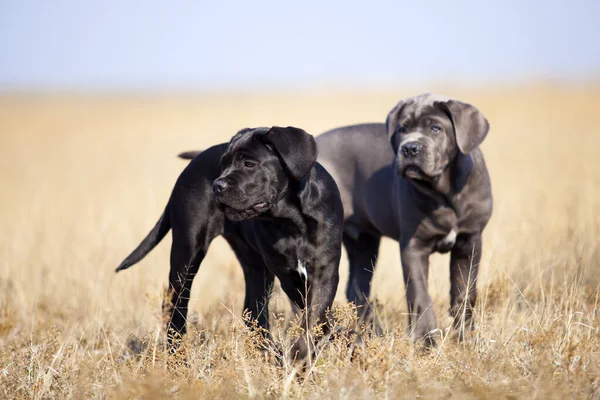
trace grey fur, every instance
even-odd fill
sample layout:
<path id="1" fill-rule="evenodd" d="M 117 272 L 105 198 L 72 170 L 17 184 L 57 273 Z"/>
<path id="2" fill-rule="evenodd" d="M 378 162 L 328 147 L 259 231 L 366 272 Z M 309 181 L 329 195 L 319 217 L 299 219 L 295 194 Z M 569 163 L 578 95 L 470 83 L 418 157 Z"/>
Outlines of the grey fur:
<path id="1" fill-rule="evenodd" d="M 429 256 L 434 252 L 451 252 L 451 313 L 455 318 L 454 325 L 462 335 L 464 328 L 472 327 L 472 314 L 476 299 L 476 285 L 482 245 L 481 235 L 492 213 L 492 197 L 490 181 L 483 155 L 478 146 L 487 134 L 490 125 L 481 113 L 471 105 L 440 96 L 424 95 L 400 101 L 389 114 L 386 124 L 366 124 L 341 127 L 318 136 L 319 161 L 333 176 L 339 188 L 344 208 L 344 244 L 349 255 L 350 277 L 347 289 L 347 298 L 362 307 L 364 318 L 372 318 L 368 301 L 381 235 L 400 241 L 401 256 L 409 313 L 409 324 L 412 337 L 416 340 L 424 339 L 427 345 L 434 345 L 437 325 L 428 288 Z M 442 129 L 439 133 L 434 133 L 434 125 Z M 405 146 L 417 152 L 414 156 Z"/>

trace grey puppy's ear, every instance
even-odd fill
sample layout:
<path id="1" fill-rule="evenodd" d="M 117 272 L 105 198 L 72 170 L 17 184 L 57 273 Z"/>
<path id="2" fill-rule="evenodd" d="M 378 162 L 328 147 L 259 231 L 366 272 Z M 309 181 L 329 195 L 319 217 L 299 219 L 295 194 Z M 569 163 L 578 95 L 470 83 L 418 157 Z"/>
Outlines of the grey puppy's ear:
<path id="1" fill-rule="evenodd" d="M 480 145 L 487 135 L 490 126 L 487 120 L 477 108 L 469 104 L 454 100 L 450 100 L 441 104 L 450 115 L 453 123 L 458 147 L 463 154 L 468 154 Z"/>
<path id="2" fill-rule="evenodd" d="M 406 104 L 406 100 L 400 100 L 396 106 L 389 112 L 387 116 L 385 126 L 386 124 L 386 131 L 390 142 L 396 153 L 397 150 L 394 141 L 395 141 L 396 127 L 402 109 Z"/>
<path id="3" fill-rule="evenodd" d="M 281 159 L 291 176 L 296 180 L 301 180 L 308 174 L 316 161 L 318 152 L 315 138 L 303 130 L 295 127 L 280 127 L 274 126 L 268 132 L 258 135 L 259 140 L 272 146 Z"/>

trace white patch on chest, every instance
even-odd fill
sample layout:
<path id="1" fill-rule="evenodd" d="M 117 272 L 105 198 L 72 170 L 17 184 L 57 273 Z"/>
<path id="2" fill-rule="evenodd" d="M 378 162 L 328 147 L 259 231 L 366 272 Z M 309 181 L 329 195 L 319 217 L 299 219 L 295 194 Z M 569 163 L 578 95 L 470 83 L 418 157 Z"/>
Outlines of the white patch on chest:
<path id="1" fill-rule="evenodd" d="M 440 240 L 440 245 L 446 248 L 452 248 L 454 245 L 456 240 L 457 234 L 457 233 L 453 228 L 444 238 Z"/>
<path id="2" fill-rule="evenodd" d="M 304 264 L 301 260 L 298 259 L 297 262 L 297 271 L 301 277 L 303 277 L 304 280 L 307 280 L 307 270 Z"/>

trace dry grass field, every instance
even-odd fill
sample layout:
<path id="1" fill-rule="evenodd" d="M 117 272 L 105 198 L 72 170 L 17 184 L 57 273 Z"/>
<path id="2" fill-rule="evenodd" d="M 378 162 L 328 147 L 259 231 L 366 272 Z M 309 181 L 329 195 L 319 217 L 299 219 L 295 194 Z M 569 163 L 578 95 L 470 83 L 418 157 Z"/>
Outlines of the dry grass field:
<path id="1" fill-rule="evenodd" d="M 0 398 L 297 398 L 600 398 L 600 85 L 569 87 L 534 85 L 527 87 L 475 89 L 437 88 L 441 92 L 478 105 L 493 127 L 483 146 L 492 178 L 495 201 L 494 215 L 485 232 L 475 332 L 462 344 L 446 337 L 434 351 L 423 355 L 408 341 L 406 310 L 397 243 L 387 240 L 383 243 L 374 281 L 374 297 L 386 333 L 381 337 L 364 337 L 364 345 L 351 356 L 344 336 L 325 346 L 303 379 L 256 350 L 242 320 L 243 274 L 225 241 L 216 239 L 194 282 L 185 360 L 169 361 L 163 348 L 164 334 L 160 310 L 167 279 L 170 235 L 143 262 L 118 275 L 112 271 L 154 225 L 185 162 L 174 157 L 182 150 L 202 148 L 228 140 L 240 127 L 295 124 L 314 134 L 350 122 L 382 121 L 398 99 L 421 92 L 407 89 L 364 92 L 308 91 L 302 93 L 127 95 L 2 95 L 0 104 Z M 435 255 L 432 260 L 430 287 L 442 329 L 448 326 L 449 286 L 448 257 Z M 289 344 L 291 332 L 283 315 L 289 311 L 286 297 L 277 292 L 272 299 L 275 340 L 283 347 Z M 343 302 L 348 268 L 344 255 L 335 312 L 341 327 L 353 325 L 351 309 Z"/>

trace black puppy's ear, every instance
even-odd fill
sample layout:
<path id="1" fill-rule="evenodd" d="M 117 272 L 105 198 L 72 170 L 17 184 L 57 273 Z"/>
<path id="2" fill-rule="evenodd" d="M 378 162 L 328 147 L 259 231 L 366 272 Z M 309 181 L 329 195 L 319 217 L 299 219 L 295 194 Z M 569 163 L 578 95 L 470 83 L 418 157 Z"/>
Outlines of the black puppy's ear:
<path id="1" fill-rule="evenodd" d="M 441 104 L 450 115 L 453 123 L 458 147 L 463 154 L 468 154 L 480 145 L 487 135 L 490 126 L 487 120 L 477 108 L 469 104 L 454 100 L 450 100 Z"/>
<path id="2" fill-rule="evenodd" d="M 403 107 L 407 104 L 405 100 L 400 100 L 398 104 L 388 113 L 386 120 L 386 131 L 391 145 L 392 145 L 394 152 L 397 152 L 396 133 L 396 127 L 398 120 Z"/>
<path id="3" fill-rule="evenodd" d="M 279 127 L 275 126 L 265 133 L 260 135 L 260 139 L 273 147 L 282 160 L 290 174 L 295 180 L 300 180 L 308 174 L 316 161 L 317 157 L 317 144 L 314 137 L 301 129 L 293 127 Z"/>

